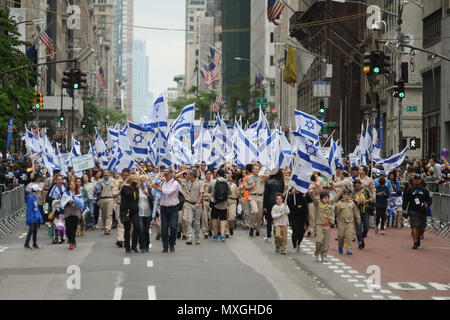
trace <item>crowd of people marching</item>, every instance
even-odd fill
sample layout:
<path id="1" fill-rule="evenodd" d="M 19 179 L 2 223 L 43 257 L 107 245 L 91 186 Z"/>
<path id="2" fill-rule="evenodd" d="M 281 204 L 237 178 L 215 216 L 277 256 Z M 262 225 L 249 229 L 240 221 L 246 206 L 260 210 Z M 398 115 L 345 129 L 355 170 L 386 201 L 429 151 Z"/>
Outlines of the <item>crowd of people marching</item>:
<path id="1" fill-rule="evenodd" d="M 105 236 L 110 236 L 113 229 L 117 229 L 115 244 L 129 252 L 149 252 L 151 226 L 157 226 L 156 240 L 162 240 L 163 252 L 174 252 L 177 239 L 185 241 L 186 245 L 200 245 L 202 241 L 208 239 L 225 242 L 238 227 L 248 231 L 250 237 L 265 236 L 266 242 L 274 238 L 276 253 L 286 254 L 289 226 L 292 230 L 292 245 L 295 252 L 300 251 L 300 245 L 304 237 L 315 237 L 316 244 L 315 259 L 326 262 L 330 241 L 330 228 L 337 227 L 338 252 L 352 255 L 352 241 L 358 241 L 358 249 L 365 249 L 365 240 L 372 225 L 376 234 L 384 235 L 388 228 L 404 228 L 404 218 L 409 219 L 415 250 L 419 247 L 430 211 L 431 199 L 426 183 L 450 183 L 450 166 L 444 157 L 438 158 L 434 154 L 426 161 L 404 162 L 401 167 L 389 172 L 367 166 L 351 167 L 346 160 L 346 167 L 338 167 L 334 179 L 327 179 L 318 173 L 312 175 L 308 193 L 301 193 L 290 187 L 291 171 L 289 167 L 273 172 L 263 169 L 259 163 L 249 164 L 243 169 L 227 163 L 219 168 L 208 169 L 204 162 L 194 166 L 182 166 L 176 169 L 139 162 L 139 168 L 125 169 L 120 173 L 112 173 L 105 169 L 93 168 L 76 177 L 71 168 L 64 177 L 56 170 L 51 177 L 46 169 L 19 154 L 4 161 L 0 167 L 0 185 L 24 185 L 26 189 L 27 216 L 26 221 L 29 228 L 24 247 L 28 249 L 37 248 L 37 231 L 40 226 L 46 226 L 54 244 L 68 243 L 71 250 L 76 248 L 78 238 L 86 235 L 86 230 L 102 229 Z"/>

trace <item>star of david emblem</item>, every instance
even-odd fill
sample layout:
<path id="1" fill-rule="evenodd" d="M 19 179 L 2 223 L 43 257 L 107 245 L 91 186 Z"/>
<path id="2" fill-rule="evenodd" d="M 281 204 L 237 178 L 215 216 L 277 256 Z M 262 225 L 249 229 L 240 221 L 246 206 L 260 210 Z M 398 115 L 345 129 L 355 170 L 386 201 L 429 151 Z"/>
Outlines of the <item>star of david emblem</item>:
<path id="1" fill-rule="evenodd" d="M 308 130 L 312 130 L 314 129 L 314 125 L 313 120 L 306 120 L 306 124 L 305 125 Z"/>
<path id="2" fill-rule="evenodd" d="M 167 147 L 167 143 L 165 142 L 163 142 L 164 149 L 165 148 Z"/>
<path id="3" fill-rule="evenodd" d="M 312 141 L 310 145 L 306 144 L 306 150 L 310 156 L 316 156 L 316 154 L 319 149 L 315 147 L 313 143 L 312 144 Z"/>
<path id="4" fill-rule="evenodd" d="M 134 134 L 134 137 L 133 142 L 137 144 L 139 144 L 143 142 L 144 138 L 143 134 L 141 133 L 137 134 Z"/>
<path id="5" fill-rule="evenodd" d="M 181 116 L 178 120 L 177 123 L 181 123 L 185 120 L 184 117 L 185 116 Z"/>

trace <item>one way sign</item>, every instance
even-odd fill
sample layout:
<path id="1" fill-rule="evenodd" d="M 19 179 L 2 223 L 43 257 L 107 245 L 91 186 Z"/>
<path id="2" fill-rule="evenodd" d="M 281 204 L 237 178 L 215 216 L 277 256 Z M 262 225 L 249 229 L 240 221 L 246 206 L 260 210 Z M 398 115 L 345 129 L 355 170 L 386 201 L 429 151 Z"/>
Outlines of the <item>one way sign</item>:
<path id="1" fill-rule="evenodd" d="M 413 150 L 417 150 L 415 149 L 420 148 L 420 139 L 415 137 L 411 137 L 413 138 L 410 138 L 409 149 Z"/>

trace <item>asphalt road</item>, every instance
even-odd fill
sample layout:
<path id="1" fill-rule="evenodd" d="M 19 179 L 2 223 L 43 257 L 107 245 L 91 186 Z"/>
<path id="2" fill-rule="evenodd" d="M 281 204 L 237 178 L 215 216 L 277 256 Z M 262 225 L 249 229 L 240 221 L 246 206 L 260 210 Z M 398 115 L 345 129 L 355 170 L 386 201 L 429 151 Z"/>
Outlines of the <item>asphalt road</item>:
<path id="1" fill-rule="evenodd" d="M 318 263 L 313 260 L 314 239 L 305 239 L 302 245 L 302 253 L 293 253 L 291 241 L 288 242 L 288 253 L 285 257 L 275 253 L 273 243 L 265 242 L 262 237 L 249 238 L 247 231 L 239 229 L 224 243 L 201 239 L 201 244 L 188 246 L 181 239 L 177 240 L 176 253 L 162 253 L 162 242 L 155 240 L 156 229 L 152 228 L 150 253 L 126 254 L 124 249 L 115 247 L 115 231 L 109 236 L 105 236 L 101 230 L 86 232 L 85 236 L 77 239 L 78 247 L 71 252 L 66 244 L 52 245 L 45 227 L 41 227 L 38 234 L 39 249 L 27 250 L 23 248 L 25 228 L 0 240 L 0 300 L 21 299 L 104 300 L 270 300 L 278 299 L 321 300 L 357 299 L 372 300 L 428 299 L 448 297 L 450 257 L 450 246 L 447 240 L 436 239 L 430 247 L 414 253 L 409 246 L 407 230 L 392 230 L 403 244 L 392 246 L 393 235 L 387 235 L 374 241 L 369 234 L 368 248 L 360 252 L 356 248 L 352 257 L 342 256 L 337 253 L 333 230 L 328 263 Z M 416 272 L 421 275 L 420 284 L 432 281 L 443 286 L 438 292 L 423 291 L 423 295 L 408 294 L 405 285 L 391 284 L 411 280 Z M 389 273 L 388 278 L 382 273 L 381 287 L 371 288 L 366 282 L 372 273 L 367 271 L 368 266 L 376 263 Z M 413 261 L 411 254 L 417 253 L 425 260 L 417 265 L 410 263 L 408 271 L 403 279 L 399 270 L 404 267 L 401 255 L 402 251 Z M 424 265 L 429 265 L 426 259 L 439 262 L 439 274 L 428 280 L 423 274 Z M 394 256 L 398 254 L 397 266 L 385 261 L 387 256 Z M 428 267 L 429 274 L 432 267 Z"/>

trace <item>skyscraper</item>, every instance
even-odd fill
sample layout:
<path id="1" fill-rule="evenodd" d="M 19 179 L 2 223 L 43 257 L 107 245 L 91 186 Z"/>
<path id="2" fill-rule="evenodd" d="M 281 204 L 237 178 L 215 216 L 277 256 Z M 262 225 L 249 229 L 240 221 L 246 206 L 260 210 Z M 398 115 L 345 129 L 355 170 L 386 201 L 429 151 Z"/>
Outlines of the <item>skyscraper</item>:
<path id="1" fill-rule="evenodd" d="M 123 0 L 122 3 L 123 7 L 122 11 L 123 15 L 122 17 L 123 21 L 122 44 L 122 72 L 124 76 L 125 85 L 124 110 L 130 120 L 133 115 L 133 56 L 134 34 L 133 30 L 134 20 L 134 0 Z"/>
<path id="2" fill-rule="evenodd" d="M 132 111 L 133 119 L 136 122 L 148 112 L 149 108 L 148 102 L 148 98 L 149 72 L 149 59 L 146 55 L 146 40 L 134 40 L 133 57 L 133 107 Z"/>

